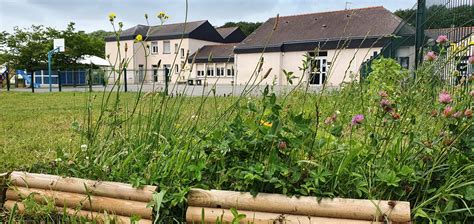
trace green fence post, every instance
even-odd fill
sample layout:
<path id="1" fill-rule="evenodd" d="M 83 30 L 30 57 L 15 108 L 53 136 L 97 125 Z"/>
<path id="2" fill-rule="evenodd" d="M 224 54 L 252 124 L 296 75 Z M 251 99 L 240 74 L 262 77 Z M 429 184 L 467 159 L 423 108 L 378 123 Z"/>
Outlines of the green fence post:
<path id="1" fill-rule="evenodd" d="M 59 74 L 61 74 L 59 69 L 57 70 L 58 82 L 58 87 L 60 93 L 62 90 L 61 75 Z"/>
<path id="2" fill-rule="evenodd" d="M 423 54 L 422 48 L 425 37 L 424 33 L 425 13 L 426 1 L 424 0 L 417 0 L 417 4 L 416 23 L 415 46 L 415 69 L 417 69 L 419 64 L 421 64 L 423 57 L 422 52 Z"/>
<path id="3" fill-rule="evenodd" d="M 123 73 L 124 71 L 124 92 L 127 92 L 128 91 L 127 86 L 127 70 L 125 67 Z"/>

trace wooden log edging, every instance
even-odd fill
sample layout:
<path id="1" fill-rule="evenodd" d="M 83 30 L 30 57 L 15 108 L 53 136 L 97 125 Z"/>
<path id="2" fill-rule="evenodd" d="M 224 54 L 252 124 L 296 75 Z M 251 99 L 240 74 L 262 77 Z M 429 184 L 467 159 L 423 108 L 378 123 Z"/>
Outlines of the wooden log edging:
<path id="1" fill-rule="evenodd" d="M 152 219 L 152 209 L 147 207 L 147 203 L 143 202 L 124 200 L 122 199 L 110 198 L 99 196 L 90 196 L 83 194 L 47 190 L 21 187 L 16 187 L 15 189 L 11 188 L 8 189 L 6 195 L 7 200 L 15 201 L 19 201 L 27 197 L 33 197 L 34 200 L 39 203 L 46 203 L 47 198 L 51 200 L 59 207 L 78 208 L 89 211 L 100 212 L 106 212 L 119 215 L 131 217 L 133 215 L 138 215 L 142 218 L 147 219 Z"/>
<path id="2" fill-rule="evenodd" d="M 6 199 L 7 181 L 9 177 L 9 173 L 0 173 L 0 206 L 2 206 L 6 200 Z"/>
<path id="3" fill-rule="evenodd" d="M 55 210 L 61 214 L 65 212 L 68 215 L 78 217 L 82 217 L 91 220 L 93 219 L 102 223 L 107 223 L 107 220 L 110 220 L 110 218 L 114 218 L 116 222 L 114 223 L 123 224 L 130 224 L 130 218 L 128 217 L 116 215 L 106 215 L 101 213 L 88 211 L 79 210 L 75 210 L 70 208 L 66 208 L 56 207 Z M 4 207 L 9 211 L 13 210 L 14 205 L 17 204 L 17 210 L 20 214 L 24 214 L 26 210 L 24 204 L 16 201 L 9 200 L 5 202 Z M 142 219 L 135 223 L 140 224 L 152 224 L 151 220 Z"/>
<path id="4" fill-rule="evenodd" d="M 332 199 L 319 199 L 315 197 L 288 197 L 284 195 L 260 193 L 255 198 L 249 193 L 236 192 L 234 191 L 212 190 L 191 189 L 188 195 L 188 204 L 193 207 L 216 208 L 228 209 L 232 208 L 236 208 L 237 210 L 263 212 L 281 214 L 286 214 L 306 216 L 336 218 L 356 220 L 379 221 L 386 219 L 393 222 L 408 222 L 411 220 L 410 215 L 410 206 L 409 202 L 396 201 L 349 199 L 336 198 Z"/>
<path id="5" fill-rule="evenodd" d="M 265 224 L 285 223 L 286 224 L 319 224 L 323 223 L 328 224 L 340 224 L 342 223 L 361 224 L 384 223 L 382 222 L 377 222 L 362 220 L 355 220 L 335 218 L 315 217 L 296 215 L 288 215 L 254 211 L 246 211 L 238 210 L 238 213 L 246 215 L 244 219 L 240 220 L 240 223 Z M 192 207 L 188 207 L 186 214 L 186 221 L 191 224 L 196 223 L 201 223 L 204 219 L 204 223 L 216 223 L 216 220 L 220 220 L 224 223 L 232 223 L 234 217 L 229 209 L 215 208 Z M 204 212 L 204 218 L 201 216 Z"/>
<path id="6" fill-rule="evenodd" d="M 85 179 L 63 177 L 45 174 L 38 174 L 22 172 L 12 172 L 10 176 L 11 184 L 15 186 L 22 187 L 41 189 L 59 191 L 83 194 L 91 194 L 96 196 L 100 196 L 121 199 L 134 201 L 151 202 L 153 194 L 157 188 L 154 186 L 144 186 L 143 188 L 137 189 L 128 184 L 113 182 L 94 181 Z"/>

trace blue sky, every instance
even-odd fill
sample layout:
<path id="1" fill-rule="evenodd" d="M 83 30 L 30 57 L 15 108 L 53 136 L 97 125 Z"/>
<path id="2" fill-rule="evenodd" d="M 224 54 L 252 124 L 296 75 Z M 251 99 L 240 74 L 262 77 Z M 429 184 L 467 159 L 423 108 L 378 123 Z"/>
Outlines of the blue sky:
<path id="1" fill-rule="evenodd" d="M 157 24 L 156 14 L 161 11 L 166 12 L 171 18 L 168 23 L 184 21 L 185 11 L 185 0 L 179 0 L 0 0 L 0 30 L 12 31 L 14 26 L 27 27 L 33 24 L 49 26 L 62 29 L 71 21 L 75 22 L 77 28 L 88 32 L 100 29 L 111 30 L 107 17 L 110 12 L 116 13 L 119 21 L 123 21 L 125 28 L 145 23 L 143 14 L 148 13 L 152 24 Z M 189 21 L 196 20 L 209 20 L 214 26 L 219 26 L 228 21 L 263 21 L 278 14 L 287 15 L 345 9 L 346 0 L 189 0 Z M 381 5 L 392 11 L 403 8 L 410 8 L 415 4 L 416 0 L 350 0 L 349 8 L 357 8 Z"/>

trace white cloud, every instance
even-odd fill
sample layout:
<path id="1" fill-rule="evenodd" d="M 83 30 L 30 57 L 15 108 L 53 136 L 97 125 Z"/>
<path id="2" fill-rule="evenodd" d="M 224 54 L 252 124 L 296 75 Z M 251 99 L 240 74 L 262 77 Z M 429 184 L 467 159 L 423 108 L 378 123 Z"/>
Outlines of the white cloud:
<path id="1" fill-rule="evenodd" d="M 0 0 L 0 30 L 11 31 L 15 26 L 28 27 L 33 24 L 49 26 L 62 29 L 71 21 L 75 22 L 78 29 L 90 32 L 99 29 L 112 30 L 107 18 L 108 12 L 115 12 L 118 16 L 118 20 L 123 21 L 126 27 L 145 23 L 144 14 L 149 13 L 151 23 L 157 23 L 156 13 L 163 11 L 171 16 L 170 22 L 184 22 L 185 10 L 185 0 L 58 0 Z M 214 25 L 221 25 L 228 21 L 265 21 L 276 14 L 287 15 L 323 11 L 344 9 L 346 0 L 335 0 L 331 1 L 321 0 L 189 0 L 188 20 L 208 20 Z M 351 0 L 350 8 L 357 8 L 378 5 L 382 5 L 391 10 L 402 8 L 412 8 L 415 0 L 402 0 L 398 1 L 388 0 Z"/>

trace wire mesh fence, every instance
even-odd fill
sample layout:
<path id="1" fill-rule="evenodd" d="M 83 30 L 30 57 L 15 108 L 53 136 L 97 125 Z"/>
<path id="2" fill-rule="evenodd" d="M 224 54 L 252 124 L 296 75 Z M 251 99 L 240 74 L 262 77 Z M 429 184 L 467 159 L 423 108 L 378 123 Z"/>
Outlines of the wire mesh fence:
<path id="1" fill-rule="evenodd" d="M 396 30 L 396 34 L 385 45 L 380 53 L 367 60 L 361 67 L 361 76 L 366 77 L 371 71 L 371 65 L 374 59 L 383 57 L 396 59 L 402 66 L 413 71 L 423 60 L 424 54 L 429 51 L 433 51 L 438 54 L 443 53 L 439 58 L 444 61 L 437 69 L 440 71 L 441 79 L 454 85 L 459 84 L 462 80 L 471 79 L 474 70 L 473 66 L 468 64 L 468 58 L 474 54 L 474 1 L 470 0 L 418 0 L 416 4 L 410 9 L 405 11 L 407 14 Z M 441 35 L 446 35 L 449 41 L 449 45 L 442 49 L 437 45 L 436 40 Z"/>

